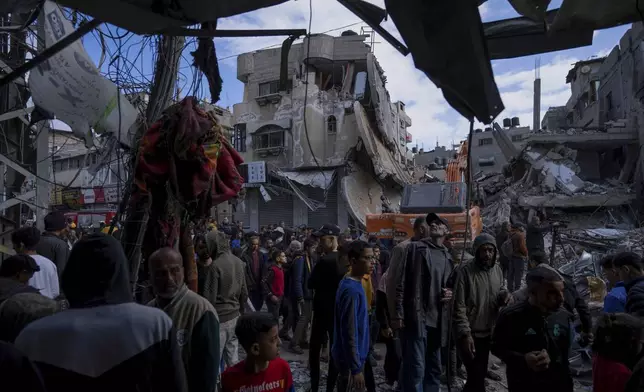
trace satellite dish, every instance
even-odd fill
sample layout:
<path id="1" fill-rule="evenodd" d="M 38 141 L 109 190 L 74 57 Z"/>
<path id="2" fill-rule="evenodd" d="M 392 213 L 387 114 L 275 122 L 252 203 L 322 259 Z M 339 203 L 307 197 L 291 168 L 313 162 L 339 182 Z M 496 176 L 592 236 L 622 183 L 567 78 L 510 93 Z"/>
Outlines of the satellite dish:
<path id="1" fill-rule="evenodd" d="M 591 71 L 591 67 L 587 65 L 583 65 L 585 66 L 582 66 L 580 71 L 582 74 L 586 74 L 590 72 Z"/>

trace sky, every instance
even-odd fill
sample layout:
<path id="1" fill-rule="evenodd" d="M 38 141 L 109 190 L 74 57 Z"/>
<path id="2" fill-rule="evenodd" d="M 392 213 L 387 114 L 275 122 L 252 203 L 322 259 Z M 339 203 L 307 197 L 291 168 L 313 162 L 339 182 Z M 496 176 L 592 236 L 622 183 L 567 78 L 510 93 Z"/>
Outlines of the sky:
<path id="1" fill-rule="evenodd" d="M 548 107 L 565 105 L 570 95 L 570 86 L 565 83 L 566 74 L 575 62 L 598 56 L 606 56 L 630 26 L 623 26 L 595 32 L 592 46 L 522 58 L 493 61 L 493 68 L 496 81 L 506 108 L 496 120 L 518 116 L 522 125 L 532 125 L 532 111 L 534 71 L 536 60 L 540 61 L 540 73 L 542 81 L 542 117 Z M 444 99 L 440 90 L 435 87 L 423 73 L 415 69 L 411 56 L 404 57 L 385 41 L 377 37 L 374 52 L 387 77 L 387 87 L 393 101 L 400 100 L 406 103 L 406 110 L 412 120 L 412 126 L 409 131 L 414 139 L 410 146 L 433 148 L 436 144 L 447 145 L 465 138 L 469 129 L 469 122 L 450 107 Z M 243 85 L 236 77 L 236 55 L 257 50 L 281 43 L 285 37 L 264 37 L 260 38 L 248 38 L 214 39 L 223 83 L 223 90 L 218 105 L 232 109 L 232 105 L 242 101 Z M 309 28 L 309 0 L 293 0 L 280 5 L 229 18 L 219 20 L 218 29 L 248 29 Z M 335 1 L 323 0 L 312 0 L 312 11 L 311 32 L 318 33 L 333 30 L 329 35 L 338 35 L 347 28 L 359 32 L 362 27 L 368 27 L 357 17 Z M 132 40 L 122 46 L 121 57 L 137 64 L 137 72 L 141 75 L 151 78 L 153 64 L 150 41 L 139 39 L 140 43 L 150 49 L 139 50 Z M 489 0 L 479 8 L 484 22 L 519 16 L 506 0 Z M 194 89 L 192 73 L 189 63 L 189 51 L 195 48 L 186 48 L 181 65 L 182 74 L 180 79 L 184 86 L 182 95 Z M 100 46 L 95 35 L 85 37 L 84 42 L 90 56 L 98 62 L 101 56 Z M 103 61 L 102 71 L 106 71 L 126 62 L 120 58 L 113 62 Z M 393 23 L 389 19 L 381 25 L 395 36 L 400 37 Z M 207 97 L 207 86 L 204 80 L 198 91 L 200 96 Z M 366 0 L 372 3 L 384 8 L 384 0 Z M 556 8 L 561 4 L 561 0 L 553 0 L 549 8 Z M 113 34 L 123 34 L 115 29 L 109 31 Z M 348 25 L 353 25 L 344 29 L 339 28 Z"/>

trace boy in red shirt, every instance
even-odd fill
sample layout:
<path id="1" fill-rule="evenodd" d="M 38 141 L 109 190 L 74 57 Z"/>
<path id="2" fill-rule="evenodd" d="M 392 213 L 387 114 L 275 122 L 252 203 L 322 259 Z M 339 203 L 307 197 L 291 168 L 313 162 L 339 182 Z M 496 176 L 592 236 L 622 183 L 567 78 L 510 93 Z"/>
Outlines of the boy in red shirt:
<path id="1" fill-rule="evenodd" d="M 267 267 L 262 282 L 263 289 L 268 312 L 272 314 L 279 321 L 279 313 L 285 290 L 285 283 L 283 266 L 286 262 L 286 257 L 285 252 L 278 250 L 273 250 L 271 257 L 271 262 Z"/>
<path id="2" fill-rule="evenodd" d="M 269 313 L 254 312 L 245 314 L 240 317 L 235 330 L 237 338 L 247 354 L 246 359 L 227 369 L 221 376 L 222 392 L 294 392 L 292 376 L 289 364 L 279 356 L 280 341 L 277 320 Z"/>

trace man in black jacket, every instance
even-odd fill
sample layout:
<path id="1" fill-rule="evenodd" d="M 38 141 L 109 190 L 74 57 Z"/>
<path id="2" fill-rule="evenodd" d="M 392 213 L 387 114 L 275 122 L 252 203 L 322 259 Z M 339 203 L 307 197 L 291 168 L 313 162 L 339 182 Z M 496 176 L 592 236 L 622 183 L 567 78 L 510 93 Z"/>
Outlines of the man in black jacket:
<path id="1" fill-rule="evenodd" d="M 120 243 L 111 236 L 103 234 L 90 234 L 75 245 L 62 278 L 62 288 L 72 309 L 34 321 L 25 328 L 15 341 L 15 346 L 37 365 L 42 372 L 46 388 L 51 391 L 78 390 L 80 384 L 84 389 L 94 391 L 116 390 L 120 392 L 149 391 L 182 392 L 187 390 L 184 368 L 176 342 L 176 336 L 171 319 L 161 310 L 134 303 L 130 285 L 128 262 Z"/>
<path id="2" fill-rule="evenodd" d="M 262 274 L 267 263 L 267 255 L 261 251 L 259 233 L 252 233 L 250 237 L 250 246 L 246 248 L 241 258 L 245 265 L 245 273 L 248 295 L 255 310 L 260 311 L 263 305 L 264 301 L 261 284 L 262 278 Z"/>
<path id="3" fill-rule="evenodd" d="M 625 308 L 625 312 L 638 317 L 644 317 L 644 264 L 641 257 L 638 254 L 630 252 L 624 252 L 616 255 L 613 260 L 613 264 L 618 270 L 621 279 L 624 283 L 627 294 L 627 298 Z"/>
<path id="4" fill-rule="evenodd" d="M 511 305 L 501 312 L 497 321 L 493 336 L 492 353 L 504 361 L 507 365 L 508 392 L 573 392 L 573 384 L 568 365 L 570 336 L 569 313 L 561 308 L 564 301 L 564 282 L 562 277 L 552 268 L 538 267 L 531 270 L 526 277 L 528 288 L 528 299 Z"/>
<path id="5" fill-rule="evenodd" d="M 70 248 L 68 242 L 62 238 L 67 230 L 67 223 L 63 214 L 59 212 L 49 212 L 44 219 L 45 231 L 41 236 L 40 240 L 36 248 L 36 252 L 40 255 L 50 260 L 56 265 L 59 277 L 62 277 L 63 272 L 70 254 Z"/>
<path id="6" fill-rule="evenodd" d="M 317 392 L 319 387 L 320 367 L 320 356 L 322 345 L 328 339 L 330 348 L 333 342 L 335 297 L 339 284 L 346 272 L 339 264 L 338 245 L 338 237 L 340 233 L 340 228 L 332 224 L 326 224 L 314 235 L 320 238 L 320 244 L 323 254 L 312 270 L 309 280 L 309 289 L 314 290 L 313 305 L 313 314 L 309 358 L 311 377 L 311 392 Z M 327 381 L 327 392 L 334 391 L 337 373 L 332 360 L 330 360 Z"/>

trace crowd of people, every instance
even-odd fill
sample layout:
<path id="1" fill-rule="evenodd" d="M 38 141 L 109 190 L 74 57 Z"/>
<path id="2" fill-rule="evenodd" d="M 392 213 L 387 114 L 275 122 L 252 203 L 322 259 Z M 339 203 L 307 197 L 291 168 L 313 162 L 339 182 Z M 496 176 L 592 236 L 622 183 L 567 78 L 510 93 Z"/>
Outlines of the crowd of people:
<path id="1" fill-rule="evenodd" d="M 491 352 L 504 363 L 510 392 L 539 391 L 570 392 L 574 389 L 568 361 L 575 336 L 581 345 L 592 345 L 594 392 L 631 392 L 644 390 L 644 361 L 640 361 L 644 323 L 644 261 L 635 253 L 608 255 L 600 262 L 609 287 L 603 315 L 593 324 L 587 304 L 577 291 L 573 279 L 549 265 L 543 249 L 544 226 L 536 218 L 527 226 L 506 224 L 495 235 L 479 234 L 468 251 L 456 247 L 447 221 L 432 212 L 414 221 L 414 236 L 387 249 L 376 237 L 359 237 L 330 223 L 317 228 L 288 229 L 281 223 L 256 232 L 244 230 L 241 224 L 202 222 L 194 226 L 193 240 L 198 268 L 198 292 L 192 292 L 185 283 L 182 255 L 172 248 L 158 249 L 145 260 L 154 298 L 146 305 L 134 303 L 129 277 L 129 263 L 116 236 L 100 232 L 86 233 L 70 247 L 69 224 L 61 214 L 54 212 L 45 217 L 45 232 L 24 226 L 11 234 L 16 255 L 6 258 L 0 266 L 0 373 L 9 391 L 64 391 L 85 389 L 94 391 L 293 392 L 294 384 L 289 364 L 278 356 L 284 341 L 295 355 L 308 353 L 311 392 L 318 392 L 321 378 L 320 361 L 328 361 L 326 391 L 375 390 L 374 370 L 383 356 L 374 348 L 377 342 L 385 342 L 384 371 L 388 383 L 401 392 L 438 392 L 442 383 L 460 390 L 456 377 L 467 379 L 463 391 L 486 391 L 486 378 L 497 377 L 489 360 Z"/>

